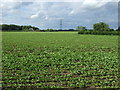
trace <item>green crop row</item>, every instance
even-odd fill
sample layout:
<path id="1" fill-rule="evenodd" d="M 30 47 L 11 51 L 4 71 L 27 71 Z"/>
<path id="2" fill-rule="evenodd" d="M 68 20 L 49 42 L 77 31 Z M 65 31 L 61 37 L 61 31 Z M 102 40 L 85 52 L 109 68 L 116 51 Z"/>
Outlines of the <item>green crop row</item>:
<path id="1" fill-rule="evenodd" d="M 75 32 L 65 32 L 67 33 L 58 32 L 52 33 L 54 32 L 42 32 L 38 33 L 34 32 L 3 32 L 2 35 L 3 39 L 2 44 L 2 66 L 3 70 L 2 76 L 3 74 L 2 80 L 2 84 L 4 88 L 20 88 L 24 87 L 45 88 L 119 88 L 119 84 L 118 79 L 119 75 L 118 70 L 119 63 L 118 62 L 118 37 L 116 36 L 94 35 L 79 35 Z"/>

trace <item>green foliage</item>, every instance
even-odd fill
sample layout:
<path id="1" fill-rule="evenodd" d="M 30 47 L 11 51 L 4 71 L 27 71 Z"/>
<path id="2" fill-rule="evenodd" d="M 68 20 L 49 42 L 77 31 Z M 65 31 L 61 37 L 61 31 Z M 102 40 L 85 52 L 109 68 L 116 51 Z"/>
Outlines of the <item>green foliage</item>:
<path id="1" fill-rule="evenodd" d="M 1 27 L 3 28 L 0 28 L 4 31 L 16 31 L 14 30 L 19 31 L 23 30 L 21 29 L 23 28 L 17 25 L 12 24 L 8 25 L 6 24 L 2 24 Z"/>
<path id="2" fill-rule="evenodd" d="M 52 32 L 56 30 L 52 29 L 47 29 L 44 31 L 47 31 Z"/>
<path id="3" fill-rule="evenodd" d="M 79 29 L 78 34 L 86 34 L 84 33 L 85 31 L 84 30 L 80 30 Z"/>
<path id="4" fill-rule="evenodd" d="M 3 67 L 2 73 L 3 87 L 17 88 L 26 87 L 47 88 L 80 88 L 84 87 L 91 88 L 91 87 L 96 88 L 96 87 L 101 88 L 119 88 L 118 75 L 119 77 L 118 70 L 118 38 L 117 36 L 95 35 L 79 35 L 78 36 L 76 32 L 55 32 L 57 33 L 49 32 L 18 32 L 20 33 L 14 32 L 3 32 L 2 35 L 3 40 L 2 41 L 3 51 L 2 57 Z M 25 89 L 28 90 L 30 89 Z"/>
<path id="5" fill-rule="evenodd" d="M 32 26 L 28 25 L 30 26 L 21 26 L 23 31 L 34 31 L 39 30 L 39 28 Z"/>
<path id="6" fill-rule="evenodd" d="M 85 31 L 84 30 L 86 31 L 87 30 L 85 26 L 79 26 L 75 29 L 79 31 L 81 30 Z"/>
<path id="7" fill-rule="evenodd" d="M 82 26 L 78 26 L 76 29 L 78 32 L 78 34 L 83 34 L 87 33 L 87 31 L 86 27 Z"/>
<path id="8" fill-rule="evenodd" d="M 117 31 L 98 31 L 88 30 L 86 31 L 82 30 L 77 32 L 79 33 L 77 34 L 87 34 L 100 35 L 119 35 L 119 32 Z"/>
<path id="9" fill-rule="evenodd" d="M 1 26 L 0 24 L 0 27 L 3 27 L 1 28 L 0 29 L 2 29 L 2 31 L 34 31 L 39 30 L 39 28 L 32 26 L 28 25 L 30 26 L 22 26 L 11 24 L 10 25 L 6 24 L 2 24 Z"/>
<path id="10" fill-rule="evenodd" d="M 98 22 L 100 23 L 97 23 L 93 25 L 93 29 L 96 31 L 110 31 L 109 25 L 103 22 Z"/>

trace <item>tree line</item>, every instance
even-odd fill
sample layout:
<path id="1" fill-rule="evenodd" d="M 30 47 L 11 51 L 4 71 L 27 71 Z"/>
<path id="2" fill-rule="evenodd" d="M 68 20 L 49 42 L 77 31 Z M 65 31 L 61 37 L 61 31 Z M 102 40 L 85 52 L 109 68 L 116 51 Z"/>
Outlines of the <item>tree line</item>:
<path id="1" fill-rule="evenodd" d="M 0 26 L 1 28 L 0 29 L 3 31 L 28 31 L 39 30 L 39 28 L 29 25 L 27 26 L 23 26 L 11 24 L 10 25 L 6 24 L 1 24 Z"/>
<path id="2" fill-rule="evenodd" d="M 120 31 L 120 27 L 117 29 L 116 30 L 109 28 L 109 25 L 103 22 L 98 22 L 100 23 L 93 24 L 93 29 L 92 30 L 88 30 L 85 26 L 79 26 L 75 29 L 78 30 L 78 34 L 89 34 L 102 35 L 119 35 L 119 32 L 117 31 Z"/>
<path id="3" fill-rule="evenodd" d="M 41 32 L 39 31 L 44 32 L 50 32 L 65 31 L 78 31 L 78 34 L 95 34 L 102 35 L 100 34 L 104 35 L 108 34 L 108 35 L 112 34 L 116 35 L 120 34 L 117 32 L 120 31 L 120 27 L 117 29 L 116 30 L 109 28 L 109 25 L 103 22 L 98 22 L 100 23 L 93 24 L 93 29 L 89 30 L 91 29 L 88 29 L 84 26 L 77 26 L 76 29 L 61 30 L 59 29 L 60 30 L 52 29 L 45 29 L 41 30 L 37 27 L 29 25 L 28 26 L 26 25 L 22 26 L 24 25 L 19 26 L 21 25 L 8 24 L 10 25 L 6 24 L 1 24 L 0 26 L 1 28 L 0 29 L 3 31 L 32 31 Z"/>

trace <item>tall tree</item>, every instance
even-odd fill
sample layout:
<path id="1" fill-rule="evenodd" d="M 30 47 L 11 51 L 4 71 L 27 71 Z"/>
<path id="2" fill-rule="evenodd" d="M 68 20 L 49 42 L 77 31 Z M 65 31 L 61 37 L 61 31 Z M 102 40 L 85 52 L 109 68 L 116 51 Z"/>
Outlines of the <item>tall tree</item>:
<path id="1" fill-rule="evenodd" d="M 87 30 L 85 26 L 78 26 L 77 25 L 76 30 L 80 31 L 78 30 Z"/>
<path id="2" fill-rule="evenodd" d="M 103 22 L 98 22 L 100 23 L 97 23 L 93 25 L 93 29 L 96 31 L 110 31 L 109 25 Z"/>

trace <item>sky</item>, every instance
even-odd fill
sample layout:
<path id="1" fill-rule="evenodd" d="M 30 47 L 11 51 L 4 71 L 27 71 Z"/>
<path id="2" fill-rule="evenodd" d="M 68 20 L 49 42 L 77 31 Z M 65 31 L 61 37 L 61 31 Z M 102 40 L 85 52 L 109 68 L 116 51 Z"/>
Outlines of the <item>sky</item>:
<path id="1" fill-rule="evenodd" d="M 28 0 L 24 1 L 20 0 L 5 0 L 1 2 L 0 7 L 1 8 L 2 8 L 0 12 L 0 23 L 3 24 L 9 24 L 26 25 L 30 25 L 38 27 L 41 29 L 45 29 L 49 28 L 58 29 L 60 28 L 60 19 L 62 19 L 62 25 L 63 29 L 70 29 L 75 28 L 78 26 L 85 26 L 89 29 L 92 29 L 94 24 L 102 21 L 110 25 L 110 28 L 112 28 L 116 29 L 118 26 L 118 0 L 114 0 L 114 2 L 111 1 L 113 0 L 73 0 L 75 1 L 69 0 L 43 0 Z"/>

